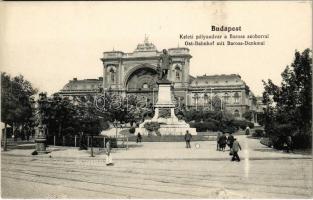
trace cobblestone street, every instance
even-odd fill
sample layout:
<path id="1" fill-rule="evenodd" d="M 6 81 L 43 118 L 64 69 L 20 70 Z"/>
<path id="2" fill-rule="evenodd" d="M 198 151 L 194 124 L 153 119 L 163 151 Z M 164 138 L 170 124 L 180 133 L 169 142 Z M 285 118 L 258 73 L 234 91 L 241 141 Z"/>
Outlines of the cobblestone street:
<path id="1" fill-rule="evenodd" d="M 216 151 L 214 141 L 200 142 L 193 142 L 193 149 L 184 149 L 184 143 L 143 143 L 137 146 L 133 143 L 128 151 L 120 149 L 113 153 L 114 166 L 105 166 L 103 153 L 98 152 L 94 158 L 89 157 L 89 152 L 79 151 L 73 148 L 55 150 L 51 154 L 36 156 L 30 156 L 30 150 L 11 150 L 2 154 L 2 198 L 9 198 L 307 198 L 312 197 L 312 162 L 311 155 L 289 154 L 262 146 L 257 139 L 249 139 L 244 136 L 237 136 L 243 148 L 240 154 L 242 162 L 231 162 L 227 151 L 223 152 Z M 195 144 L 199 144 L 199 148 L 195 148 Z"/>

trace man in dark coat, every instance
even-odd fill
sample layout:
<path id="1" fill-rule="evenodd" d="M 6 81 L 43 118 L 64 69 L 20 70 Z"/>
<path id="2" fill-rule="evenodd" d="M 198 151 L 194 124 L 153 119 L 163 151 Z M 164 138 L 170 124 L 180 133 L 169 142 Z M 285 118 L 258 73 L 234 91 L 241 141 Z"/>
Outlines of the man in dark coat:
<path id="1" fill-rule="evenodd" d="M 236 161 L 240 162 L 240 158 L 238 154 L 238 151 L 241 150 L 241 147 L 239 143 L 236 139 L 237 138 L 234 138 L 233 147 L 232 145 L 233 156 L 231 161 L 233 161 L 238 160 Z"/>
<path id="2" fill-rule="evenodd" d="M 192 136 L 187 129 L 185 136 L 186 146 L 186 148 L 191 148 L 190 143 Z"/>
<path id="3" fill-rule="evenodd" d="M 289 151 L 293 151 L 293 147 L 291 146 L 293 146 L 292 141 L 292 139 L 290 135 L 289 134 L 286 138 L 287 149 L 287 153 L 289 153 Z"/>
<path id="4" fill-rule="evenodd" d="M 136 143 L 140 142 L 141 144 L 142 138 L 142 137 L 140 133 L 141 132 L 138 132 L 137 137 Z"/>
<path id="5" fill-rule="evenodd" d="M 223 131 L 223 135 L 220 137 L 219 142 L 219 143 L 221 150 L 225 151 L 226 144 L 227 142 L 227 138 L 224 132 Z"/>
<path id="6" fill-rule="evenodd" d="M 233 137 L 232 133 L 229 133 L 229 135 L 227 139 L 227 145 L 229 146 L 230 150 L 230 156 L 232 152 L 232 148 L 234 140 L 234 135 Z"/>
<path id="7" fill-rule="evenodd" d="M 217 149 L 215 150 L 220 151 L 220 146 L 219 141 L 220 143 L 221 132 L 219 132 L 218 131 L 216 140 L 217 144 Z"/>

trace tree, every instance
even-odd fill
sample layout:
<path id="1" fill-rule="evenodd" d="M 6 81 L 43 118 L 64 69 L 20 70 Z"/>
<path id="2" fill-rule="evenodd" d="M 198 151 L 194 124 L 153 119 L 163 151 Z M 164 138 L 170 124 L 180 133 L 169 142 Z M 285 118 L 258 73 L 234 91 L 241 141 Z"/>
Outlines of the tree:
<path id="1" fill-rule="evenodd" d="M 138 100 L 137 96 L 131 95 L 124 97 L 115 93 L 107 92 L 103 95 L 97 97 L 96 102 L 96 107 L 98 111 L 97 113 L 102 116 L 104 120 L 111 122 L 117 121 L 122 124 L 127 123 L 131 123 L 132 126 L 133 122 L 138 123 L 147 117 L 152 117 L 154 112 L 151 104 Z"/>
<path id="2" fill-rule="evenodd" d="M 293 62 L 290 66 L 287 66 L 281 75 L 282 79 L 281 86 L 275 85 L 271 80 L 263 81 L 265 91 L 263 94 L 263 103 L 266 105 L 264 121 L 266 133 L 271 137 L 280 138 L 287 132 L 283 130 L 290 130 L 295 139 L 302 138 L 304 147 L 310 145 L 311 134 L 312 116 L 312 61 L 311 50 L 307 49 L 301 53 L 297 51 L 295 53 L 295 58 Z"/>
<path id="3" fill-rule="evenodd" d="M 5 125 L 4 141 L 4 145 L 3 149 L 6 150 L 6 133 L 7 125 L 13 126 L 13 132 L 15 127 L 21 125 L 22 127 L 29 126 L 33 126 L 34 115 L 33 108 L 34 103 L 33 96 L 37 93 L 37 89 L 33 88 L 32 84 L 28 81 L 21 75 L 11 78 L 11 76 L 2 71 L 1 76 L 1 120 Z"/>

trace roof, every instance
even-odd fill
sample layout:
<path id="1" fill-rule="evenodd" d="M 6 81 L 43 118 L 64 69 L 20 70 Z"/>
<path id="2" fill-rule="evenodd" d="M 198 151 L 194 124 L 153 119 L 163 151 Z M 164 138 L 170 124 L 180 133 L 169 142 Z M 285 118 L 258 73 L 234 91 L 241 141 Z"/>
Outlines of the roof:
<path id="1" fill-rule="evenodd" d="M 191 86 L 197 86 L 216 85 L 220 85 L 218 86 L 225 85 L 245 85 L 244 81 L 242 80 L 240 75 L 236 74 L 222 74 L 220 75 L 207 75 L 192 77 L 190 77 Z"/>
<path id="2" fill-rule="evenodd" d="M 101 77 L 98 79 L 89 79 L 77 80 L 75 77 L 74 79 L 69 81 L 63 88 L 61 91 L 61 92 L 68 91 L 75 91 L 77 90 L 82 91 L 98 90 L 100 86 L 101 88 L 102 86 L 103 79 Z"/>

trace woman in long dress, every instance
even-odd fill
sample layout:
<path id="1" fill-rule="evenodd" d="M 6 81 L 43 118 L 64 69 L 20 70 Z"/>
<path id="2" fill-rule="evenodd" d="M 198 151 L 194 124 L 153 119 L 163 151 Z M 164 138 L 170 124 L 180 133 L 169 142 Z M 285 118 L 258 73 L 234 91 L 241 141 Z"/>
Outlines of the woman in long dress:
<path id="1" fill-rule="evenodd" d="M 111 140 L 109 140 L 106 145 L 106 165 L 108 166 L 113 165 L 112 157 L 111 152 Z"/>

